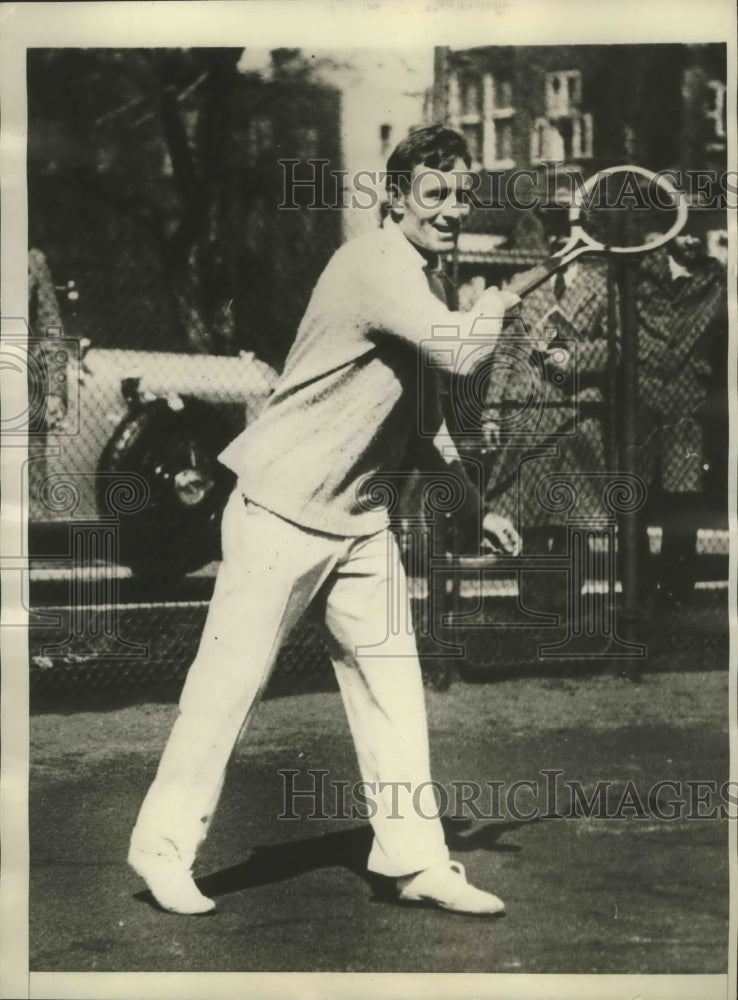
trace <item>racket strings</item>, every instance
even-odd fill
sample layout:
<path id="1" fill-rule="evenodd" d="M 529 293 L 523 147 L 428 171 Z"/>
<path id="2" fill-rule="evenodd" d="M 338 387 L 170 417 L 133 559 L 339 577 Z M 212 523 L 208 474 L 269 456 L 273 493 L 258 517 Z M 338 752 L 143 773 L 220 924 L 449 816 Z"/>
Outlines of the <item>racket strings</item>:
<path id="1" fill-rule="evenodd" d="M 655 186 L 644 178 L 629 172 L 624 172 L 605 177 L 582 197 L 578 223 L 586 238 L 602 245 L 603 249 L 618 248 L 637 248 L 668 232 L 677 218 L 677 201 L 665 188 Z"/>

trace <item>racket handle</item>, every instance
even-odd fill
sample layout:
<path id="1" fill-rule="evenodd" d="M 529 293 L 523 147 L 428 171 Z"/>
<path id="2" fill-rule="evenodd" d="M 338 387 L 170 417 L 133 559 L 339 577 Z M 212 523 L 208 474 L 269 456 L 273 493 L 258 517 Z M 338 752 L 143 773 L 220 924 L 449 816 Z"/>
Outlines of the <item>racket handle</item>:
<path id="1" fill-rule="evenodd" d="M 506 289 L 516 293 L 521 299 L 537 288 L 568 263 L 570 259 L 553 256 L 540 265 L 520 276 L 515 276 Z"/>

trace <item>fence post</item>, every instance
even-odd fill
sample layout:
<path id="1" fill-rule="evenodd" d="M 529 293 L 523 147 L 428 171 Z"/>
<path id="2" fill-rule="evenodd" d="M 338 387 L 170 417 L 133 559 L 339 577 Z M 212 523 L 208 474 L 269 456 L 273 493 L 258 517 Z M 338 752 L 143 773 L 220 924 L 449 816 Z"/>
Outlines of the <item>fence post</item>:
<path id="1" fill-rule="evenodd" d="M 636 263 L 633 257 L 625 257 L 617 263 L 617 283 L 620 308 L 621 354 L 622 362 L 619 398 L 620 406 L 616 406 L 618 423 L 618 469 L 628 474 L 638 474 L 638 336 L 636 302 Z M 644 620 L 642 575 L 645 569 L 641 558 L 645 507 L 641 506 L 632 511 L 621 511 L 618 518 L 618 566 L 623 592 L 623 608 L 620 618 L 624 639 L 631 643 L 639 643 Z M 622 676 L 636 682 L 640 677 L 640 660 L 623 660 L 615 663 L 614 669 Z"/>

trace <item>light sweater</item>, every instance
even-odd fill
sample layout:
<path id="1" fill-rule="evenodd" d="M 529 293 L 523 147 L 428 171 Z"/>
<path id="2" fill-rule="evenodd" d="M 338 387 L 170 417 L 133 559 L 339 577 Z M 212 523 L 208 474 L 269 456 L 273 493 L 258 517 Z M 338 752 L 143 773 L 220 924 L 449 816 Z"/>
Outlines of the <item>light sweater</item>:
<path id="1" fill-rule="evenodd" d="M 429 289 L 425 258 L 405 237 L 397 224 L 388 220 L 382 228 L 348 242 L 334 254 L 317 283 L 277 386 L 260 415 L 218 457 L 237 474 L 241 491 L 249 500 L 299 525 L 322 532 L 344 536 L 368 535 L 385 527 L 389 518 L 381 496 L 371 498 L 371 480 L 382 472 L 403 471 L 409 446 L 421 436 L 432 440 L 439 432 L 442 420 L 436 398 L 438 372 L 456 370 L 475 316 L 450 311 Z M 480 346 L 486 354 L 494 348 L 496 335 Z M 495 321 L 490 330 L 499 334 L 499 322 Z M 483 313 L 483 295 L 475 312 Z M 480 344 L 476 340 L 472 348 L 479 354 Z"/>

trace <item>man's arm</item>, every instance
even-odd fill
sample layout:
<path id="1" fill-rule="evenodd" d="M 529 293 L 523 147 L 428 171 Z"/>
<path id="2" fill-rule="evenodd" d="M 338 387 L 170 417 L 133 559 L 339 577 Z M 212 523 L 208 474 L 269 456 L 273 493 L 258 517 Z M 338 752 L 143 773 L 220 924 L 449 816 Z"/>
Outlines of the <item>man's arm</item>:
<path id="1" fill-rule="evenodd" d="M 368 270 L 363 276 L 361 294 L 361 314 L 365 317 L 369 331 L 376 335 L 384 334 L 398 338 L 432 355 L 434 368 L 452 372 L 458 371 L 459 355 L 457 348 L 471 339 L 475 358 L 483 358 L 493 351 L 500 337 L 506 312 L 514 307 L 519 300 L 516 294 L 492 287 L 485 290 L 469 312 L 451 311 L 432 293 L 422 272 L 415 274 L 401 269 L 394 271 L 386 266 L 376 273 Z"/>

